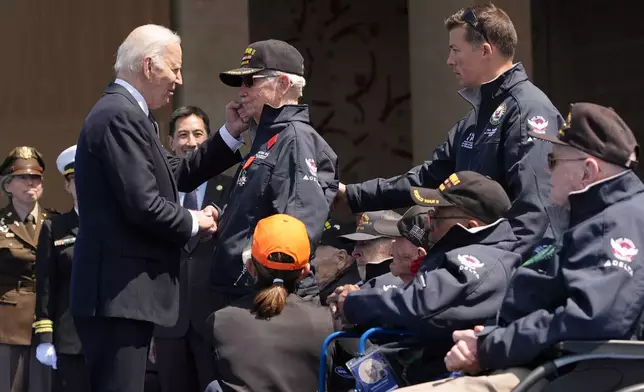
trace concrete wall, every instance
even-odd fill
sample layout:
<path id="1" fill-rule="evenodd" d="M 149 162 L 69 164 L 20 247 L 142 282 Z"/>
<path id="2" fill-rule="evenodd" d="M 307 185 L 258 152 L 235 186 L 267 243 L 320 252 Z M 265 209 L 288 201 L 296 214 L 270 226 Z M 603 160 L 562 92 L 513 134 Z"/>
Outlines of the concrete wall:
<path id="1" fill-rule="evenodd" d="M 5 37 L 0 64 L 0 73 L 3 77 L 2 103 L 0 107 L 0 159 L 4 160 L 9 151 L 18 145 L 30 145 L 42 152 L 46 160 L 45 187 L 42 205 L 65 210 L 71 209 L 71 198 L 64 190 L 62 177 L 55 167 L 55 159 L 62 150 L 76 143 L 83 120 L 104 89 L 114 79 L 113 64 L 118 46 L 131 30 L 141 24 L 154 23 L 168 26 L 170 22 L 169 0 L 70 0 L 66 1 L 31 0 L 4 2 L 0 14 L 0 36 Z"/>
<path id="2" fill-rule="evenodd" d="M 184 85 L 174 103 L 175 108 L 181 105 L 195 105 L 204 109 L 211 119 L 211 127 L 215 132 L 225 121 L 225 105 L 236 97 L 236 90 L 224 85 L 219 79 L 219 72 L 236 67 L 249 40 L 248 25 L 248 5 L 246 0 L 224 1 L 190 0 L 174 0 L 173 17 L 175 27 L 182 37 Z M 234 172 L 234 168 L 228 171 Z"/>
<path id="3" fill-rule="evenodd" d="M 288 41 L 304 55 L 307 81 L 303 102 L 310 105 L 311 120 L 316 129 L 339 155 L 342 182 L 354 182 L 381 176 L 392 176 L 408 170 L 411 164 L 409 58 L 408 51 L 408 17 L 407 0 L 374 1 L 370 0 L 283 0 L 277 1 L 249 0 L 249 12 L 251 41 L 275 38 Z"/>
<path id="4" fill-rule="evenodd" d="M 409 38 L 410 70 L 411 74 L 413 162 L 419 164 L 430 158 L 434 148 L 444 141 L 448 132 L 472 107 L 457 94 L 459 87 L 456 77 L 446 64 L 448 53 L 448 34 L 443 24 L 444 20 L 460 8 L 470 6 L 472 1 L 460 0 L 445 1 L 409 0 Z M 493 3 L 505 10 L 513 21 L 519 37 L 516 60 L 523 61 L 530 75 L 532 68 L 532 56 L 530 14 L 530 0 L 498 0 Z M 476 3 L 485 3 L 480 0 Z"/>

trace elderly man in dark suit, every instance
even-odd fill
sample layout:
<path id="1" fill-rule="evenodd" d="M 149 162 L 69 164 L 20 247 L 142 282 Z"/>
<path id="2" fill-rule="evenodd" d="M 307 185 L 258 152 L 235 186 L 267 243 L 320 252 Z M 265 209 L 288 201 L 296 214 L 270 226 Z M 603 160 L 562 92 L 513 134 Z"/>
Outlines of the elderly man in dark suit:
<path id="1" fill-rule="evenodd" d="M 75 249 L 71 286 L 71 309 L 83 348 L 92 391 L 143 391 L 147 352 L 154 325 L 173 326 L 177 322 L 179 306 L 179 265 L 181 250 L 193 237 L 207 238 L 216 232 L 216 210 L 212 207 L 199 211 L 181 207 L 178 192 L 190 192 L 204 182 L 238 162 L 242 158 L 236 150 L 241 143 L 240 134 L 248 125 L 241 118 L 231 121 L 210 137 L 190 156 L 182 158 L 169 156 L 160 143 L 157 123 L 149 112 L 168 103 L 176 87 L 182 84 L 181 69 L 182 60 L 180 38 L 164 26 L 146 25 L 134 29 L 118 49 L 115 67 L 116 81 L 109 86 L 85 119 L 78 142 L 76 158 L 76 182 L 80 224 Z"/>
<path id="2" fill-rule="evenodd" d="M 207 299 L 210 295 L 209 286 L 209 277 L 215 240 L 199 241 L 196 237 L 182 248 L 180 274 L 180 299 L 179 318 L 176 325 L 172 327 L 156 326 L 154 333 L 154 339 L 150 351 L 150 360 L 156 364 L 162 392 L 203 392 L 209 383 L 217 378 L 211 347 L 206 341 L 207 332 L 206 323 L 210 308 Z M 174 155 L 180 157 L 194 153 L 210 134 L 210 121 L 208 116 L 200 107 L 190 106 L 177 108 L 172 114 L 169 127 L 168 145 Z M 213 203 L 223 208 L 226 203 L 232 177 L 221 174 L 204 183 L 190 193 L 179 193 L 182 206 L 186 208 L 199 209 Z"/>

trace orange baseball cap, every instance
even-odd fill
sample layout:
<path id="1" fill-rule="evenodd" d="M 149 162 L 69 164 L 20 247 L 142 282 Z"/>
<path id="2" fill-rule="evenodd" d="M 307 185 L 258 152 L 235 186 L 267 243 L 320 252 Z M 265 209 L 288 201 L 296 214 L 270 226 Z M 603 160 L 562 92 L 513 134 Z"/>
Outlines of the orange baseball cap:
<path id="1" fill-rule="evenodd" d="M 310 241 L 304 224 L 296 218 L 283 214 L 276 214 L 259 221 L 254 231 L 251 248 L 252 257 L 258 262 L 266 267 L 274 270 L 293 271 L 302 269 L 309 262 L 310 254 Z M 288 262 L 274 261 L 269 259 L 270 254 L 280 252 L 291 256 L 294 262 Z"/>

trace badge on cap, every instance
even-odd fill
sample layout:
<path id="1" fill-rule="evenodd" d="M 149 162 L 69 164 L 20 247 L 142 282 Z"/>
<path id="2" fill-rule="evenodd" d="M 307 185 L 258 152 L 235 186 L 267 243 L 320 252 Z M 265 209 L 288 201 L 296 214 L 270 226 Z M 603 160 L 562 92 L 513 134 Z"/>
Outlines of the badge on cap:
<path id="1" fill-rule="evenodd" d="M 356 231 L 359 231 L 364 230 L 364 226 L 369 224 L 369 216 L 365 213 L 364 212 L 361 216 L 357 226 Z"/>
<path id="2" fill-rule="evenodd" d="M 36 157 L 33 153 L 32 149 L 28 147 L 24 146 L 20 147 L 18 147 L 15 152 L 15 158 L 27 159 L 36 158 Z"/>
<path id="3" fill-rule="evenodd" d="M 569 112 L 565 123 L 564 123 L 562 127 L 559 131 L 559 135 L 560 137 L 564 136 L 566 130 L 570 128 L 571 124 L 571 112 Z"/>
<path id="4" fill-rule="evenodd" d="M 57 158 L 56 161 L 57 168 L 62 175 L 66 176 L 74 173 L 74 165 L 77 146 L 73 145 L 62 152 L 60 154 Z"/>
<path id="5" fill-rule="evenodd" d="M 256 51 L 257 50 L 249 47 L 247 47 L 244 52 L 244 54 L 241 61 L 241 66 L 248 65 L 253 55 L 254 55 Z"/>
<path id="6" fill-rule="evenodd" d="M 423 197 L 417 189 L 416 188 L 413 192 L 413 195 L 415 199 L 424 204 L 439 204 L 440 202 L 439 200 L 435 199 L 427 199 Z M 441 186 L 442 187 L 443 187 L 442 183 Z"/>
<path id="7" fill-rule="evenodd" d="M 458 185 L 460 182 L 460 180 L 456 174 L 455 173 L 451 175 L 439 186 L 440 191 L 444 191 L 447 188 Z"/>

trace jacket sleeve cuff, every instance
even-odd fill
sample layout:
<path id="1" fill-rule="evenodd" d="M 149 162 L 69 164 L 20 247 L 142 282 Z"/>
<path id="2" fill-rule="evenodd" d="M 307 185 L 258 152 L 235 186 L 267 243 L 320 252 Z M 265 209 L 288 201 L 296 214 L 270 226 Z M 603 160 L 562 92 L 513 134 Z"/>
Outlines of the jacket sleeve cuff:
<path id="1" fill-rule="evenodd" d="M 358 184 L 346 184 L 346 193 L 349 207 L 352 213 L 362 212 L 359 207 L 359 193 Z"/>
<path id="2" fill-rule="evenodd" d="M 33 323 L 35 338 L 38 344 L 43 343 L 53 343 L 53 321 L 46 319 L 42 319 Z"/>
<path id="3" fill-rule="evenodd" d="M 196 215 L 196 212 L 191 210 L 188 210 L 190 213 L 192 220 L 191 237 L 193 237 L 197 235 L 198 234 L 199 226 L 198 219 Z"/>
<path id="4" fill-rule="evenodd" d="M 240 148 L 243 143 L 243 139 L 241 136 L 237 139 L 232 136 L 229 132 L 224 124 L 219 130 L 219 134 L 231 151 L 235 152 Z"/>

